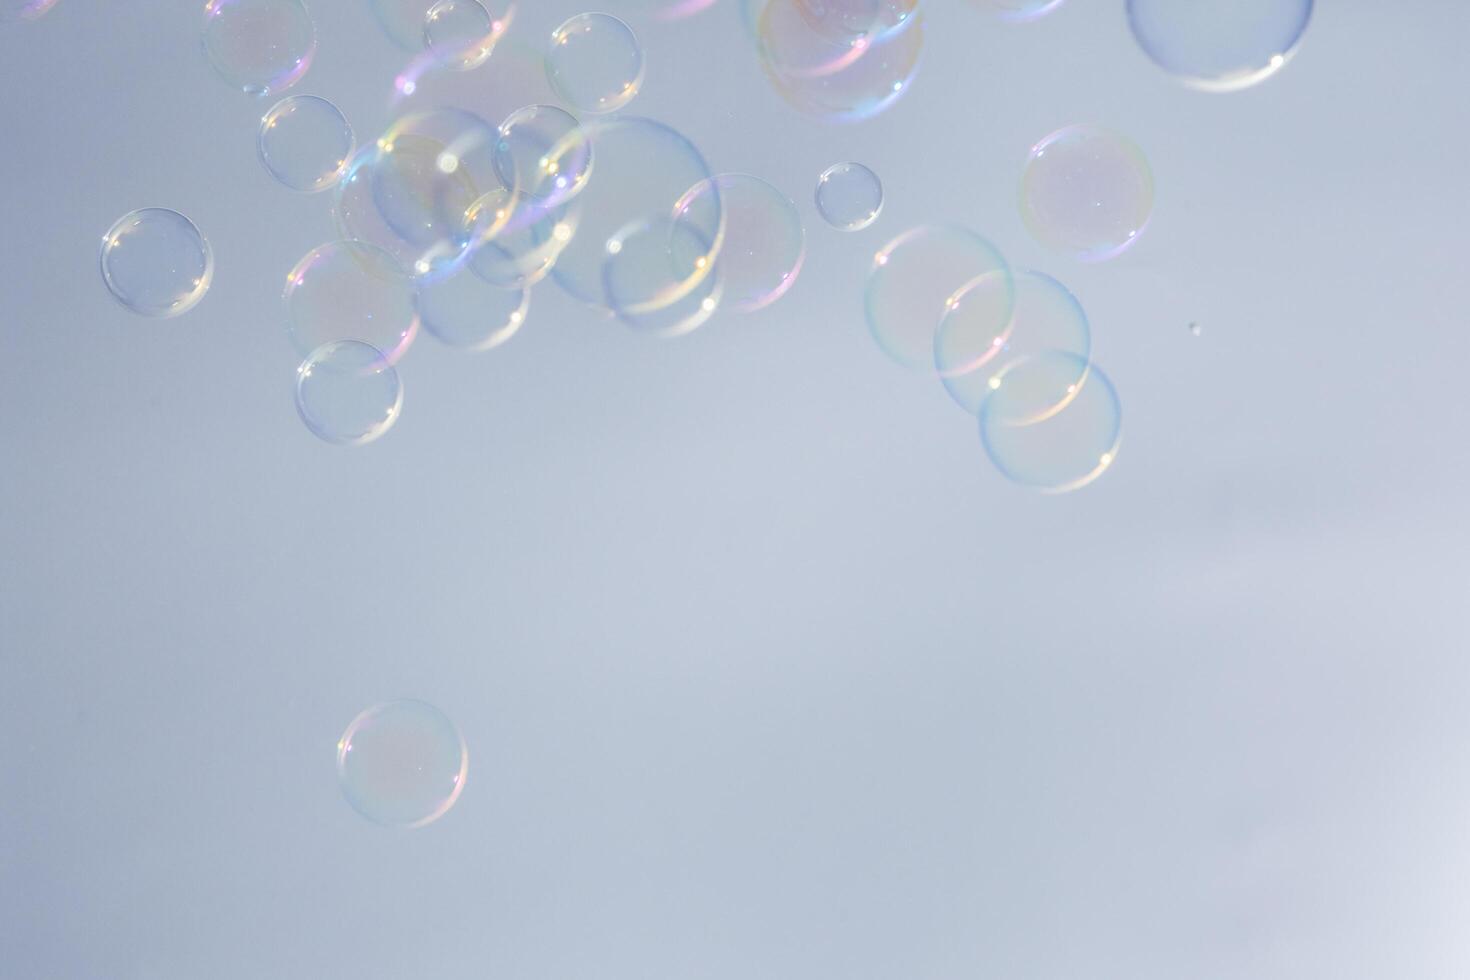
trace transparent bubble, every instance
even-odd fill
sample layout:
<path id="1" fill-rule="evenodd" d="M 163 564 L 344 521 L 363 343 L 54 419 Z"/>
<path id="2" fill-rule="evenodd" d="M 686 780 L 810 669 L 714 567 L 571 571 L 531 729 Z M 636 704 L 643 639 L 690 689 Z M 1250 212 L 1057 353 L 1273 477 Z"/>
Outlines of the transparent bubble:
<path id="1" fill-rule="evenodd" d="M 682 135 L 660 123 L 636 117 L 621 117 L 584 122 L 578 133 L 561 142 L 550 154 L 554 166 L 567 156 L 583 154 L 589 141 L 596 161 L 584 189 L 573 201 L 580 209 L 580 223 L 556 259 L 551 276 L 577 300 L 606 308 L 603 286 L 603 267 L 608 241 L 621 230 L 637 222 L 673 217 L 690 189 L 713 176 L 698 149 Z M 712 260 L 723 242 L 724 212 L 716 187 L 684 209 L 679 221 L 691 225 L 691 239 L 711 243 L 705 263 L 689 263 L 687 277 L 673 293 L 692 291 L 712 268 Z"/>
<path id="2" fill-rule="evenodd" d="M 546 56 L 546 76 L 564 102 L 576 109 L 586 112 L 603 113 L 612 112 L 628 104 L 638 92 L 644 78 L 644 52 L 633 31 L 619 19 L 605 13 L 583 13 L 570 18 L 553 32 Z"/>
<path id="3" fill-rule="evenodd" d="M 1145 230 L 1153 209 L 1154 185 L 1151 169 L 1141 150 L 1128 138 L 1098 126 L 1074 125 L 1051 134 L 1033 147 L 1020 184 L 1020 210 L 1026 225 L 1036 239 L 1047 247 L 1085 261 L 1101 261 L 1115 257 L 1130 247 Z"/>
<path id="4" fill-rule="evenodd" d="M 424 327 L 429 333 L 448 346 L 473 351 L 484 351 L 502 344 L 515 334 L 525 322 L 530 300 L 530 287 L 503 288 L 491 285 L 478 277 L 463 273 L 446 281 L 422 287 L 418 296 L 418 311 Z"/>
<path id="5" fill-rule="evenodd" d="M 330 443 L 353 446 L 366 444 L 382 436 L 397 420 L 402 404 L 402 387 L 396 370 L 376 347 L 356 341 L 337 341 L 326 344 L 310 353 L 297 369 L 296 402 L 300 418 L 316 436 Z"/>
<path id="6" fill-rule="evenodd" d="M 365 818 L 387 826 L 413 828 L 424 826 L 443 816 L 455 804 L 465 785 L 468 765 L 468 750 L 456 726 L 437 708 L 415 700 L 400 700 L 374 706 L 359 714 L 346 729 L 337 746 L 337 771 L 347 801 Z"/>
<path id="7" fill-rule="evenodd" d="M 295 85 L 310 67 L 317 45 L 314 25 L 302 0 L 212 0 L 207 4 L 202 41 L 207 58 L 222 79 L 250 95 L 263 96 L 278 93 Z"/>
<path id="8" fill-rule="evenodd" d="M 551 203 L 523 193 L 500 191 L 486 196 L 471 209 L 471 225 L 484 231 L 477 236 L 477 245 L 470 254 L 469 268 L 487 283 L 504 288 L 528 286 L 540 281 L 550 273 L 561 253 L 574 238 L 580 215 L 580 202 L 576 199 L 560 203 Z"/>
<path id="9" fill-rule="evenodd" d="M 452 70 L 465 71 L 479 67 L 489 58 L 500 38 L 509 27 L 514 7 L 502 0 L 491 0 L 491 6 L 496 8 L 495 14 L 478 0 L 438 0 L 425 15 L 424 44 L 439 63 Z"/>
<path id="10" fill-rule="evenodd" d="M 993 245 L 968 229 L 950 225 L 924 225 L 900 234 L 876 254 L 866 285 L 865 312 L 869 330 L 881 349 L 897 362 L 911 369 L 933 371 L 935 363 L 935 335 L 954 295 L 979 278 L 993 274 L 989 288 L 972 296 L 966 305 L 967 313 L 978 327 L 987 324 L 1002 330 L 1010 322 L 1014 305 L 1014 287 L 1007 261 Z"/>
<path id="11" fill-rule="evenodd" d="M 682 215 L 638 219 L 611 235 L 607 242 L 603 268 L 606 305 L 623 322 L 644 333 L 665 338 L 685 335 L 708 321 L 719 308 L 723 295 L 723 277 L 719 266 L 704 268 L 710 261 L 710 242 L 700 231 L 696 222 L 685 221 Z M 702 270 L 696 278 L 689 270 L 696 266 Z"/>
<path id="12" fill-rule="evenodd" d="M 1023 22 L 1035 20 L 1053 12 L 1061 6 L 1064 0 L 975 0 L 979 7 L 993 13 L 1002 20 L 1010 22 Z"/>
<path id="13" fill-rule="evenodd" d="M 1115 462 L 1121 439 L 1121 407 L 1114 386 L 1097 367 L 1075 354 L 1051 351 L 1020 358 L 990 380 L 991 391 L 979 410 L 979 428 L 985 450 L 1001 473 L 1014 482 L 1050 493 L 1073 491 L 1095 480 Z"/>
<path id="14" fill-rule="evenodd" d="M 1295 54 L 1312 15 L 1313 0 L 1191 0 L 1186 4 L 1175 0 L 1127 0 L 1128 21 L 1139 46 L 1151 60 L 1192 87 L 1208 91 L 1229 92 L 1255 85 L 1276 73 Z"/>
<path id="15" fill-rule="evenodd" d="M 5 23 L 17 21 L 34 21 L 45 15 L 59 0 L 0 0 L 0 23 Z"/>
<path id="16" fill-rule="evenodd" d="M 884 201 L 881 181 L 871 169 L 859 163 L 845 162 L 832 165 L 820 175 L 815 192 L 815 202 L 819 213 L 829 225 L 843 231 L 858 231 L 871 225 L 880 214 Z"/>
<path id="17" fill-rule="evenodd" d="M 951 296 L 935 337 L 935 365 L 945 387 L 957 404 L 974 415 L 990 392 L 990 380 L 1020 358 L 1049 350 L 1077 355 L 1084 367 L 1090 354 L 1090 325 L 1082 306 L 1060 282 L 1038 271 L 1018 271 L 1012 275 L 1014 295 L 1012 318 L 1000 324 L 991 313 L 996 291 L 1005 288 L 1004 277 L 994 273 L 975 279 Z"/>
<path id="18" fill-rule="evenodd" d="M 577 195 L 590 177 L 593 159 L 591 142 L 580 136 L 577 119 L 563 109 L 548 105 L 529 105 L 510 113 L 500 125 L 495 160 L 503 180 L 513 187 L 519 177 L 520 186 L 531 198 L 553 205 Z"/>
<path id="19" fill-rule="evenodd" d="M 876 44 L 906 27 L 917 8 L 916 0 L 769 0 L 759 13 L 757 40 L 759 55 L 768 71 L 795 78 L 832 74 L 855 63 Z"/>
<path id="20" fill-rule="evenodd" d="M 354 131 L 339 109 L 330 101 L 314 96 L 289 96 L 273 106 L 262 119 L 258 141 L 259 156 L 268 173 L 283 185 L 293 190 L 310 193 L 326 190 L 335 184 L 344 172 L 356 146 Z"/>
<path id="21" fill-rule="evenodd" d="M 211 248 L 198 229 L 187 217 L 175 211 L 158 208 L 146 208 L 131 212 L 118 219 L 103 237 L 100 253 L 101 274 L 109 291 L 125 307 L 144 316 L 163 318 L 180 315 L 198 304 L 210 287 L 214 268 Z"/>
<path id="22" fill-rule="evenodd" d="M 724 238 L 718 257 L 722 283 L 722 307 L 737 312 L 751 312 L 773 303 L 795 283 L 805 257 L 805 240 L 800 215 L 791 200 L 762 178 L 744 174 L 722 174 L 696 185 L 677 206 L 678 212 L 724 209 L 725 221 Z M 703 198 L 716 193 L 720 203 L 704 205 Z"/>
<path id="23" fill-rule="evenodd" d="M 777 42 L 785 25 L 772 24 L 780 9 L 799 0 L 771 0 L 761 17 L 758 34 L 762 65 L 775 90 L 798 111 L 831 122 L 854 122 L 870 118 L 888 109 L 909 90 L 920 66 L 924 37 L 921 13 L 898 0 L 884 0 L 886 11 L 885 28 L 871 37 L 848 45 L 836 44 L 842 56 L 823 64 L 821 57 L 803 56 L 802 63 L 816 63 L 816 67 L 793 68 L 786 63 L 797 59 L 789 53 L 779 58 L 772 53 L 794 47 L 790 42 Z M 837 43 L 821 39 L 826 45 Z"/>
<path id="24" fill-rule="evenodd" d="M 316 248 L 303 257 L 289 273 L 284 294 L 288 317 L 288 336 L 296 350 L 304 356 L 333 341 L 359 341 L 379 351 L 391 365 L 399 360 L 416 337 L 419 325 L 414 284 L 390 253 L 362 241 L 337 241 Z"/>

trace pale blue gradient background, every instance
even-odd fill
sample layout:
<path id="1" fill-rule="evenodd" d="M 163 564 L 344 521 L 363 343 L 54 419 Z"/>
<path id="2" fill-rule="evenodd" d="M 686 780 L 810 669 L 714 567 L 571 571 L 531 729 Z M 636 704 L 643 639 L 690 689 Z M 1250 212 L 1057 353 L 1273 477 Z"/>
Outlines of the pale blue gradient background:
<path id="1" fill-rule="evenodd" d="M 1132 45 L 1119 0 L 1075 0 L 1037 24 L 1005 27 L 960 4 L 930 2 L 927 61 L 910 96 L 874 122 L 832 129 L 796 116 L 764 84 L 732 0 L 679 25 L 628 16 L 648 45 L 648 83 L 632 108 L 684 129 L 719 169 L 759 173 L 794 197 L 809 228 L 808 265 L 782 302 L 667 344 L 638 339 L 542 286 L 523 333 L 494 353 L 462 357 L 423 339 L 404 361 L 404 418 L 380 443 L 349 451 L 318 443 L 295 418 L 279 291 L 294 261 L 332 235 L 327 201 L 274 186 L 254 156 L 254 127 L 264 108 L 213 77 L 196 45 L 202 3 L 63 1 L 46 19 L 0 30 L 0 297 L 0 976 L 7 980 L 295 980 L 299 978 L 1216 980 L 1456 980 L 1470 975 L 1470 664 L 1464 255 L 1467 223 L 1464 52 L 1470 9 L 1455 0 L 1323 0 L 1298 58 L 1262 88 L 1209 96 L 1172 85 Z M 887 363 L 862 326 L 860 292 L 870 254 L 913 222 L 962 220 L 1071 286 L 1092 315 L 1096 354 L 1125 399 L 1120 462 L 1092 488 L 1058 499 L 1003 483 L 939 385 Z M 1046 256 L 1023 232 L 1013 198 L 1027 147 L 1061 124 L 1098 121 L 1132 134 L 1153 160 L 1159 189 L 1155 220 L 1136 250 L 1092 268 Z M 473 753 L 466 793 L 444 821 L 415 833 L 369 826 L 340 799 L 332 770 L 336 736 L 361 707 L 401 695 L 433 701 L 460 723 Z M 95 268 L 100 234 L 126 210 L 177 207 L 204 229 L 218 258 L 214 289 L 191 315 L 160 323 L 131 316 L 107 296 Z M 316 0 L 319 59 L 297 91 L 331 97 L 370 140 L 400 58 L 357 0 Z M 810 193 L 822 168 L 851 157 L 883 176 L 889 204 L 872 229 L 849 237 L 818 223 Z M 544 33 L 579 4 L 552 0 L 521 13 L 520 36 Z"/>

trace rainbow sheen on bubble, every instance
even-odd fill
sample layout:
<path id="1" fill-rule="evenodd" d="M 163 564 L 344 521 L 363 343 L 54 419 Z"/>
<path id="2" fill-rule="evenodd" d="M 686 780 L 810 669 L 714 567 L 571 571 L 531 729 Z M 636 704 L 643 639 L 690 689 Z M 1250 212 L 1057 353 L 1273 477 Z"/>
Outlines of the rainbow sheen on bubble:
<path id="1" fill-rule="evenodd" d="M 299 416 L 310 431 L 324 441 L 343 446 L 358 446 L 374 441 L 388 431 L 398 419 L 402 403 L 402 386 L 396 370 L 376 347 L 356 341 L 338 341 L 326 344 L 310 353 L 298 367 L 295 397 Z"/>
<path id="2" fill-rule="evenodd" d="M 170 209 L 146 208 L 133 211 L 118 219 L 103 236 L 99 256 L 101 275 L 106 286 L 115 299 L 129 310 L 147 317 L 164 318 L 181 315 L 196 306 L 208 291 L 212 281 L 214 265 L 211 248 L 199 229 L 184 215 Z"/>
<path id="3" fill-rule="evenodd" d="M 973 0 L 980 8 L 995 15 L 1001 20 L 1014 23 L 1033 21 L 1057 10 L 1065 0 Z"/>
<path id="4" fill-rule="evenodd" d="M 283 186 L 304 193 L 314 193 L 329 189 L 339 180 L 356 148 L 355 134 L 342 112 L 330 101 L 314 96 L 287 96 L 275 105 L 263 116 L 258 136 L 258 155 L 267 172 Z"/>
<path id="5" fill-rule="evenodd" d="M 374 706 L 360 713 L 343 732 L 337 747 L 337 770 L 342 791 L 349 804 L 365 818 L 387 827 L 420 828 L 442 817 L 455 804 L 464 788 L 468 767 L 468 749 L 453 722 L 434 706 L 416 700 L 398 700 Z"/>
<path id="6" fill-rule="evenodd" d="M 975 415 L 991 389 L 990 381 L 1019 358 L 1048 351 L 1059 351 L 1076 355 L 1085 368 L 1091 349 L 1090 324 L 1081 304 L 1060 282 L 1043 273 L 1026 270 L 1013 272 L 1014 301 L 1011 319 L 999 324 L 989 312 L 993 292 L 1004 285 L 995 273 L 974 280 L 951 296 L 935 337 L 935 368 L 949 394 L 966 411 Z"/>
<path id="7" fill-rule="evenodd" d="M 966 228 L 943 224 L 918 226 L 894 238 L 876 254 L 866 283 L 865 314 L 869 331 L 882 350 L 901 365 L 915 370 L 933 371 L 935 363 L 935 337 L 953 296 L 981 277 L 991 276 L 986 289 L 973 295 L 966 308 L 976 325 L 1001 330 L 1010 322 L 1014 306 L 1014 285 L 1007 261 L 990 242 Z"/>
<path id="8" fill-rule="evenodd" d="M 1141 149 L 1127 137 L 1098 125 L 1072 125 L 1051 134 L 1033 146 L 1021 179 L 1019 197 L 1020 212 L 1029 231 L 1044 246 L 1083 261 L 1101 261 L 1113 258 L 1132 246 L 1147 227 L 1154 206 L 1154 182 L 1151 169 Z"/>
<path id="9" fill-rule="evenodd" d="M 676 208 L 678 212 L 701 209 L 702 199 L 717 193 L 720 203 L 704 206 L 705 211 L 723 206 L 725 218 L 724 237 L 717 259 L 722 280 L 720 306 L 734 312 L 751 312 L 772 304 L 791 288 L 800 272 L 805 256 L 805 236 L 799 212 L 792 201 L 766 180 L 747 174 L 720 174 L 693 187 Z"/>
<path id="10" fill-rule="evenodd" d="M 1256 85 L 1278 72 L 1295 55 L 1312 16 L 1313 0 L 1191 0 L 1187 4 L 1173 0 L 1127 0 L 1128 23 L 1139 46 L 1153 62 L 1189 86 L 1205 91 L 1230 92 Z"/>
<path id="11" fill-rule="evenodd" d="M 619 320 L 643 333 L 664 338 L 681 337 L 707 322 L 719 308 L 723 298 L 723 277 L 720 265 L 713 261 L 709 239 L 702 234 L 697 222 L 685 220 L 683 214 L 637 219 L 608 237 L 603 267 L 605 305 Z"/>
<path id="12" fill-rule="evenodd" d="M 593 156 L 591 142 L 580 137 L 578 121 L 572 115 L 559 107 L 548 105 L 529 105 L 516 110 L 500 123 L 495 151 L 495 165 L 507 186 L 519 186 L 530 197 L 550 207 L 580 193 L 590 176 Z"/>
<path id="13" fill-rule="evenodd" d="M 426 48 L 441 65 L 456 71 L 467 71 L 479 67 L 489 58 L 499 40 L 510 26 L 515 8 L 504 0 L 491 0 L 490 7 L 478 0 L 439 0 L 425 13 L 424 40 Z"/>
<path id="14" fill-rule="evenodd" d="M 367 242 L 348 240 L 324 244 L 305 255 L 289 273 L 283 297 L 287 311 L 287 337 L 303 357 L 329 343 L 349 340 L 366 344 L 380 352 L 390 364 L 397 362 L 413 342 L 419 326 L 415 285 L 391 254 Z"/>
<path id="15" fill-rule="evenodd" d="M 471 274 L 462 273 L 446 281 L 427 285 L 419 290 L 417 307 L 423 327 L 431 335 L 448 346 L 468 351 L 484 351 L 496 347 L 510 339 L 523 325 L 529 309 L 530 289 L 525 285 L 508 288 L 494 286 Z"/>
<path id="16" fill-rule="evenodd" d="M 994 465 L 1009 480 L 1050 494 L 1076 490 L 1094 481 L 1115 462 L 1121 440 L 1121 405 L 1112 383 L 1102 371 L 1074 353 L 1047 351 L 1018 359 L 990 380 L 991 391 L 981 406 L 978 422 L 983 446 Z"/>
<path id="17" fill-rule="evenodd" d="M 546 74 L 552 86 L 565 103 L 583 112 L 609 113 L 625 107 L 637 94 L 642 85 L 645 69 L 643 49 L 631 27 L 607 13 L 580 13 L 567 20 L 552 33 L 546 55 Z"/>
<path id="18" fill-rule="evenodd" d="M 872 170 L 860 163 L 842 162 L 827 168 L 819 177 L 814 196 L 817 211 L 831 227 L 848 232 L 861 230 L 871 225 L 881 213 L 884 199 L 881 181 Z"/>
<path id="19" fill-rule="evenodd" d="M 297 83 L 310 67 L 317 47 L 315 27 L 302 0 L 212 0 L 205 8 L 202 44 L 209 63 L 224 81 L 250 95 L 264 96 L 281 92 Z"/>
<path id="20" fill-rule="evenodd" d="M 574 238 L 581 211 L 578 199 L 553 204 L 521 192 L 511 192 L 502 190 L 485 196 L 470 209 L 470 226 L 476 230 L 476 244 L 470 253 L 468 268 L 487 283 L 506 289 L 532 285 L 542 280 L 550 273 L 561 253 Z"/>

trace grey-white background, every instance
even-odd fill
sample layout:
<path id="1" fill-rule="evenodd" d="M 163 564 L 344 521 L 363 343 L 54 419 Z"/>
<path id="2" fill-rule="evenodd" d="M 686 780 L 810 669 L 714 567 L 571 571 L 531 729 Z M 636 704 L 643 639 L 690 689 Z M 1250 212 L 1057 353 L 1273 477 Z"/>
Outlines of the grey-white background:
<path id="1" fill-rule="evenodd" d="M 542 286 L 523 334 L 492 354 L 457 356 L 424 337 L 402 364 L 407 400 L 397 429 L 360 451 L 320 444 L 295 418 L 279 288 L 298 257 L 332 236 L 328 198 L 300 198 L 271 183 L 253 154 L 260 104 L 224 87 L 197 49 L 202 3 L 64 1 L 42 21 L 0 30 L 0 978 L 8 979 L 625 978 L 1460 979 L 1470 974 L 1470 670 L 1467 666 L 1467 354 L 1464 300 L 1467 6 L 1457 0 L 1323 0 L 1297 60 L 1259 89 L 1213 97 L 1173 85 L 1134 48 L 1119 0 L 1076 0 L 1036 25 L 1004 27 L 963 4 L 930 3 L 926 63 L 909 97 L 876 121 L 830 128 L 797 116 L 764 83 L 732 0 L 678 25 L 627 14 L 648 46 L 648 82 L 632 108 L 682 128 L 720 170 L 763 174 L 795 199 L 808 225 L 808 266 L 791 294 L 761 315 L 720 318 L 678 343 L 641 340 Z M 961 220 L 1071 285 L 1092 316 L 1096 354 L 1124 397 L 1125 444 L 1115 469 L 1082 493 L 1042 498 L 1002 482 L 938 384 L 889 364 L 863 329 L 860 295 L 869 256 L 891 235 L 921 220 Z M 1027 147 L 1059 125 L 1098 121 L 1132 134 L 1152 159 L 1159 189 L 1155 222 L 1134 252 L 1095 268 L 1047 256 L 1023 232 L 1013 198 Z M 445 820 L 414 833 L 372 827 L 341 800 L 332 767 L 336 736 L 363 706 L 404 695 L 435 702 L 459 723 L 472 750 L 468 789 Z M 155 204 L 185 211 L 213 242 L 218 278 L 201 306 L 173 322 L 137 319 L 108 297 L 95 270 L 99 236 L 124 211 Z M 358 0 L 315 0 L 321 53 L 297 91 L 333 98 L 367 139 L 385 123 L 387 83 L 402 61 Z M 870 231 L 846 237 L 820 224 L 810 200 L 816 174 L 847 157 L 869 163 L 887 182 L 888 208 Z M 552 0 L 523 9 L 515 33 L 535 40 L 579 5 Z"/>

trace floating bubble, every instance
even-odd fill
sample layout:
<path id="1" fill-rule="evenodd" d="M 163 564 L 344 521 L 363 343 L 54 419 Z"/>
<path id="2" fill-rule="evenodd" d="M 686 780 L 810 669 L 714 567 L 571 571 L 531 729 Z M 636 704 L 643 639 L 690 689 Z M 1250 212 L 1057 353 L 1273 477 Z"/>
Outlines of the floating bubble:
<path id="1" fill-rule="evenodd" d="M 1229 92 L 1255 85 L 1279 71 L 1296 52 L 1312 14 L 1313 0 L 1191 0 L 1186 4 L 1175 0 L 1127 0 L 1128 21 L 1139 46 L 1150 59 L 1188 85 L 1206 91 Z"/>
<path id="2" fill-rule="evenodd" d="M 390 827 L 420 828 L 443 816 L 455 804 L 465 785 L 469 754 L 463 739 L 453 723 L 435 707 L 417 700 L 400 700 L 374 706 L 358 715 L 342 734 L 337 750 L 337 770 L 344 795 L 353 808 L 370 820 Z"/>
<path id="3" fill-rule="evenodd" d="M 585 185 L 590 176 L 593 158 L 591 143 L 580 137 L 577 120 L 564 110 L 552 105 L 530 105 L 517 110 L 506 117 L 499 127 L 499 137 L 495 150 L 495 163 L 503 181 L 509 186 L 520 186 L 529 197 L 550 206 L 575 196 Z"/>
<path id="4" fill-rule="evenodd" d="M 1132 245 L 1145 230 L 1152 212 L 1154 197 L 1153 175 L 1143 152 L 1128 138 L 1098 126 L 1073 125 L 1053 133 L 1033 147 L 1020 184 L 1020 211 L 1032 235 L 1047 247 L 1085 261 L 1100 261 L 1116 257 Z"/>
<path id="5" fill-rule="evenodd" d="M 1003 475 L 1014 482 L 1046 492 L 1059 493 L 1077 489 L 1095 480 L 1115 461 L 1121 439 L 1121 408 L 1114 386 L 1098 368 L 1076 354 L 1049 351 L 1017 359 L 990 381 L 991 390 L 979 412 L 980 435 L 987 454 Z"/>
<path id="6" fill-rule="evenodd" d="M 644 77 L 644 52 L 631 28 L 616 17 L 603 13 L 583 13 L 570 18 L 553 32 L 546 56 L 546 73 L 551 84 L 568 105 L 585 112 L 604 113 L 613 112 L 628 104 L 638 92 Z"/>
<path id="7" fill-rule="evenodd" d="M 449 346 L 472 351 L 484 351 L 502 344 L 517 332 L 523 324 L 529 308 L 530 287 L 504 288 L 490 285 L 478 277 L 462 273 L 448 280 L 423 287 L 418 293 L 418 312 L 424 328 L 437 339 Z"/>
<path id="8" fill-rule="evenodd" d="M 328 189 L 339 180 L 355 150 L 356 142 L 352 128 L 338 108 L 328 100 L 313 96 L 289 96 L 272 107 L 262 119 L 258 142 L 259 156 L 268 173 L 284 186 L 297 191 L 312 193 Z"/>
<path id="9" fill-rule="evenodd" d="M 815 201 L 818 212 L 829 225 L 843 231 L 858 231 L 871 225 L 880 214 L 884 201 L 881 181 L 871 169 L 854 161 L 832 165 L 820 175 L 815 192 Z"/>
<path id="10" fill-rule="evenodd" d="M 975 0 L 979 6 L 997 15 L 1002 20 L 1010 22 L 1024 22 L 1038 19 L 1054 11 L 1061 6 L 1064 0 Z"/>
<path id="11" fill-rule="evenodd" d="M 977 328 L 987 324 L 1000 331 L 1010 322 L 1014 304 L 1014 286 L 1008 265 L 997 248 L 970 230 L 951 225 L 924 225 L 900 234 L 877 253 L 866 284 L 865 313 L 869 330 L 883 351 L 903 366 L 918 370 L 934 370 L 936 333 L 954 295 L 985 275 L 993 275 L 985 291 L 975 293 L 965 307 Z"/>
<path id="12" fill-rule="evenodd" d="M 994 272 L 973 280 L 951 296 L 935 337 L 935 366 L 947 391 L 962 408 L 975 415 L 990 391 L 991 380 L 1019 358 L 1052 350 L 1077 355 L 1084 367 L 1090 355 L 1090 325 L 1081 304 L 1060 282 L 1040 272 L 1021 271 L 1013 273 L 1014 302 L 1011 319 L 999 323 L 993 313 L 998 291 L 1005 288 L 1005 276 Z"/>
<path id="13" fill-rule="evenodd" d="M 296 350 L 305 357 L 328 343 L 351 340 L 361 342 L 379 351 L 390 364 L 397 362 L 415 339 L 419 325 L 414 284 L 391 254 L 363 241 L 337 241 L 320 246 L 303 257 L 289 273 L 284 294 L 288 317 L 288 336 Z"/>
<path id="14" fill-rule="evenodd" d="M 210 0 L 207 6 L 202 41 L 207 58 L 222 79 L 250 95 L 263 96 L 278 93 L 295 85 L 310 67 L 317 45 L 314 25 L 302 0 Z"/>
<path id="15" fill-rule="evenodd" d="M 212 283 L 213 259 L 210 246 L 198 229 L 187 217 L 175 211 L 161 208 L 145 208 L 128 213 L 116 221 L 103 237 L 100 252 L 101 275 L 108 289 L 123 306 L 141 315 L 162 318 L 177 316 L 193 308 L 204 296 Z"/>
<path id="16" fill-rule="evenodd" d="M 452 70 L 465 71 L 479 67 L 489 58 L 500 38 L 510 26 L 514 8 L 503 0 L 490 0 L 498 12 L 494 13 L 478 0 L 438 0 L 426 14 L 424 30 L 425 45 L 439 63 Z"/>
<path id="17" fill-rule="evenodd" d="M 309 354 L 297 369 L 296 402 L 299 415 L 310 431 L 323 440 L 334 444 L 356 446 L 374 441 L 390 429 L 397 420 L 402 404 L 402 387 L 396 370 L 376 347 L 356 341 L 339 341 L 326 344 Z"/>
<path id="18" fill-rule="evenodd" d="M 717 258 L 722 279 L 722 307 L 737 312 L 751 312 L 773 303 L 789 289 L 799 274 L 805 255 L 804 231 L 798 211 L 788 197 L 763 179 L 745 174 L 722 174 L 696 185 L 675 208 L 680 214 L 686 210 L 705 213 L 723 207 L 725 218 L 724 239 Z M 705 204 L 702 199 L 717 193 L 718 204 Z"/>
<path id="19" fill-rule="evenodd" d="M 786 27 L 775 22 L 784 7 L 802 0 L 771 0 L 762 14 L 758 32 L 762 66 L 776 91 L 798 111 L 832 122 L 852 122 L 870 118 L 892 106 L 908 90 L 919 68 L 924 38 L 921 13 L 901 0 L 882 0 L 886 11 L 883 29 L 866 38 L 845 44 L 818 37 L 818 41 L 841 54 L 824 62 L 824 55 L 803 54 L 800 58 L 788 52 L 795 44 L 780 40 Z"/>
<path id="20" fill-rule="evenodd" d="M 469 268 L 486 283 L 506 289 L 532 285 L 549 274 L 561 253 L 574 238 L 580 214 L 580 202 L 576 199 L 556 204 L 536 199 L 524 193 L 500 191 L 488 195 L 471 208 L 470 221 L 473 228 L 483 230 L 477 237 L 477 246 L 470 252 Z"/>
<path id="21" fill-rule="evenodd" d="M 711 260 L 710 241 L 700 233 L 697 222 L 685 221 L 682 213 L 673 217 L 660 216 L 635 220 L 613 234 L 607 241 L 603 270 L 606 305 L 621 321 L 644 333 L 665 338 L 685 335 L 708 321 L 719 308 L 723 294 L 723 278 L 719 264 L 706 269 Z"/>
<path id="22" fill-rule="evenodd" d="M 19 21 L 34 21 L 46 14 L 59 0 L 0 0 L 0 23 Z"/>

